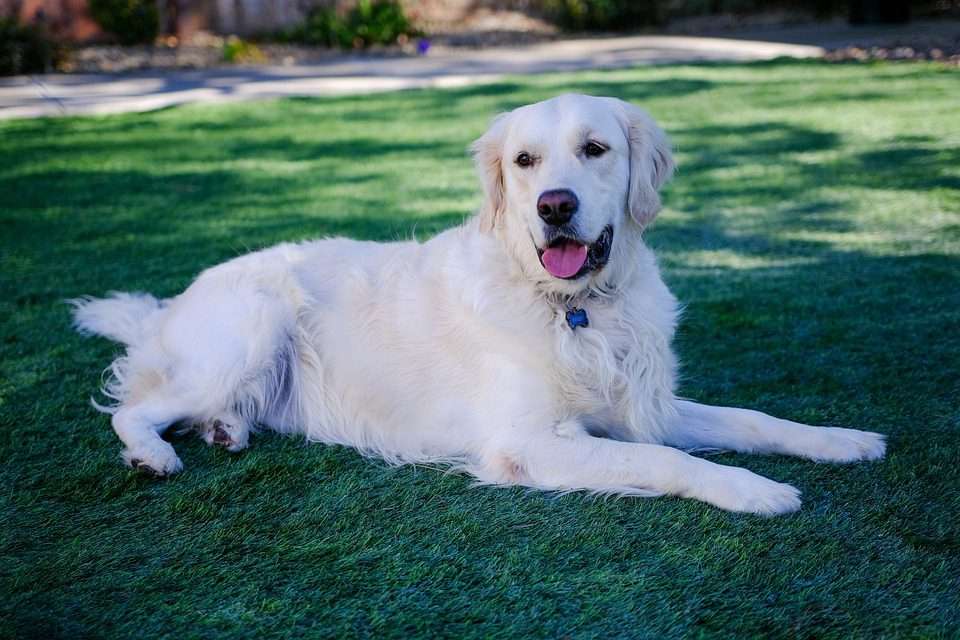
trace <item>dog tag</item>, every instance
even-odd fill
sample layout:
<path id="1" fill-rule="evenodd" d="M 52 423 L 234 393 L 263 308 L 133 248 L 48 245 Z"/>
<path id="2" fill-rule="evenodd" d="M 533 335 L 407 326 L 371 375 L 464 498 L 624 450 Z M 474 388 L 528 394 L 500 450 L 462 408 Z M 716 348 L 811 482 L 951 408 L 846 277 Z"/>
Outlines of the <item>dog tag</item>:
<path id="1" fill-rule="evenodd" d="M 574 330 L 579 327 L 589 327 L 589 322 L 587 314 L 585 310 L 581 308 L 571 308 L 566 313 L 566 320 L 571 329 Z"/>

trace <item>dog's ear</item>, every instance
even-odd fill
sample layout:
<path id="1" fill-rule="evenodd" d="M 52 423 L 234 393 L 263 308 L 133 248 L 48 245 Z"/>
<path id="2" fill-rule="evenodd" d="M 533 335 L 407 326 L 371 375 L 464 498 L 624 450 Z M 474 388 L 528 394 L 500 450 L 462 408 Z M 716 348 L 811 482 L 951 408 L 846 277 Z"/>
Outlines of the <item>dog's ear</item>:
<path id="1" fill-rule="evenodd" d="M 659 190 L 672 176 L 675 166 L 668 137 L 664 132 L 645 111 L 629 103 L 618 100 L 623 113 L 630 157 L 630 171 L 627 207 L 631 216 L 636 223 L 643 227 L 649 224 L 661 209 Z"/>
<path id="2" fill-rule="evenodd" d="M 503 145 L 509 113 L 502 113 L 494 119 L 486 132 L 472 144 L 471 149 L 484 193 L 484 200 L 479 211 L 480 229 L 485 232 L 492 231 L 503 214 L 505 206 L 505 190 L 503 172 Z"/>

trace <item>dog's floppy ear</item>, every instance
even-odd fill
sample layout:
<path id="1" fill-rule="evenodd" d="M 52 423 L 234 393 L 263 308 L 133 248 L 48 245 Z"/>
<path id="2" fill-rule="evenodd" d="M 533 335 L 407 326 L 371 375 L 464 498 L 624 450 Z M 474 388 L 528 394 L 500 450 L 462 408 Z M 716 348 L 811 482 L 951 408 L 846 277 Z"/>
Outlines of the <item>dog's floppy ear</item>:
<path id="1" fill-rule="evenodd" d="M 480 229 L 486 232 L 492 231 L 503 213 L 505 206 L 505 192 L 502 161 L 504 137 L 509 113 L 504 113 L 495 117 L 488 129 L 471 147 L 477 171 L 481 180 L 484 193 L 484 200 L 479 211 Z"/>
<path id="2" fill-rule="evenodd" d="M 618 100 L 624 116 L 630 155 L 630 172 L 627 208 L 634 221 L 643 227 L 649 224 L 661 209 L 661 201 L 658 191 L 672 176 L 675 166 L 668 137 L 664 132 L 645 111 L 629 103 Z"/>

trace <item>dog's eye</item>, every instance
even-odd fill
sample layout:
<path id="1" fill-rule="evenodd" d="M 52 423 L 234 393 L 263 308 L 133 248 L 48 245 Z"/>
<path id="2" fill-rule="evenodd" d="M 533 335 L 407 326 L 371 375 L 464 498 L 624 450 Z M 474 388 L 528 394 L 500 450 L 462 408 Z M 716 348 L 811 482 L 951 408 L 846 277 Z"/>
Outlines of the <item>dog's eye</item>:
<path id="1" fill-rule="evenodd" d="M 604 154 L 607 150 L 605 147 L 598 143 L 593 141 L 589 141 L 584 147 L 584 152 L 586 156 L 591 157 L 598 157 Z"/>
<path id="2" fill-rule="evenodd" d="M 519 153 L 515 158 L 515 162 L 518 166 L 526 168 L 532 165 L 534 161 L 533 157 L 528 153 L 524 151 Z"/>

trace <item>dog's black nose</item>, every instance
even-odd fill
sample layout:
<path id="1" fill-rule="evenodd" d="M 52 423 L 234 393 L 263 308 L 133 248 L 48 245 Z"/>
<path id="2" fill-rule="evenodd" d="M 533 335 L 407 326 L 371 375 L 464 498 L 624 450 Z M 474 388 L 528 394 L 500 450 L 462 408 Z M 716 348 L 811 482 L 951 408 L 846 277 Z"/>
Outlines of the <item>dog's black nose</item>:
<path id="1" fill-rule="evenodd" d="M 555 226 L 567 223 L 578 209 L 579 203 L 577 196 L 570 189 L 558 189 L 543 192 L 538 198 L 537 207 L 539 216 L 547 223 Z"/>

